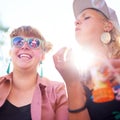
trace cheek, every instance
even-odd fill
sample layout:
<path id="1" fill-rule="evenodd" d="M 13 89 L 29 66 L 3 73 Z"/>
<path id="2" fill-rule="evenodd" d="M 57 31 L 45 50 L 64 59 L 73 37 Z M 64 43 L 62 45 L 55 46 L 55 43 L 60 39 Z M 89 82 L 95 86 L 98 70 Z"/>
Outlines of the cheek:
<path id="1" fill-rule="evenodd" d="M 17 49 L 11 48 L 10 53 L 10 57 L 12 58 L 16 56 L 18 51 Z"/>
<path id="2" fill-rule="evenodd" d="M 104 23 L 100 20 L 102 19 L 93 19 L 95 20 L 91 20 L 90 24 L 85 25 L 88 27 L 86 28 L 90 30 L 88 31 L 92 31 L 92 34 L 94 34 L 94 32 L 99 32 L 103 31 L 104 25 Z"/>
<path id="3" fill-rule="evenodd" d="M 41 51 L 36 52 L 34 54 L 35 58 L 41 60 L 43 57 L 44 53 Z"/>

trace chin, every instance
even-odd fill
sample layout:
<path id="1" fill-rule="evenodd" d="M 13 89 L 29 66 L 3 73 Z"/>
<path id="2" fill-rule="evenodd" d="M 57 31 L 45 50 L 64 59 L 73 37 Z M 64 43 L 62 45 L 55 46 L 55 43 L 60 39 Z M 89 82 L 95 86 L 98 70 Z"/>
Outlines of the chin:
<path id="1" fill-rule="evenodd" d="M 79 41 L 81 40 L 77 41 L 80 46 L 83 47 L 88 47 L 86 48 L 90 47 L 90 45 L 84 41 Z"/>

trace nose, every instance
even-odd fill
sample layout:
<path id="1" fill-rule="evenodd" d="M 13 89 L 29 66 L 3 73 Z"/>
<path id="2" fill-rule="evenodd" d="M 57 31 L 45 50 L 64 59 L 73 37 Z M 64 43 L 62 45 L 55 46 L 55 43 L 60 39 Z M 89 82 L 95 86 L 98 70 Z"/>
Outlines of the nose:
<path id="1" fill-rule="evenodd" d="M 75 22 L 75 26 L 79 25 L 80 24 L 80 20 L 77 19 Z"/>
<path id="2" fill-rule="evenodd" d="M 25 49 L 29 49 L 29 46 L 27 42 L 26 41 L 22 44 L 24 45 L 20 48 Z"/>

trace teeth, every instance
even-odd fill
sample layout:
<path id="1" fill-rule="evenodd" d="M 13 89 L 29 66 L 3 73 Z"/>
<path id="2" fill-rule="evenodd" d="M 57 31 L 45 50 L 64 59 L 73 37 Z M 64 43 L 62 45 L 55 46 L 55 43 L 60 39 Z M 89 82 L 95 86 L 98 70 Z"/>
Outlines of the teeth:
<path id="1" fill-rule="evenodd" d="M 24 57 L 31 58 L 31 56 L 27 54 L 20 54 L 19 58 L 20 56 L 20 58 Z"/>

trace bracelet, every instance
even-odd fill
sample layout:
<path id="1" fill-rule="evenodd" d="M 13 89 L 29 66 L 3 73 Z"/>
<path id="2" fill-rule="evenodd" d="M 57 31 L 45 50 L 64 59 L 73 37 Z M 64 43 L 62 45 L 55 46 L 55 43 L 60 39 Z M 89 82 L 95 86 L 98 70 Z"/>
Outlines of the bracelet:
<path id="1" fill-rule="evenodd" d="M 67 110 L 71 113 L 76 113 L 81 112 L 87 108 L 86 103 L 82 108 L 75 109 L 73 110 L 69 109 Z"/>

